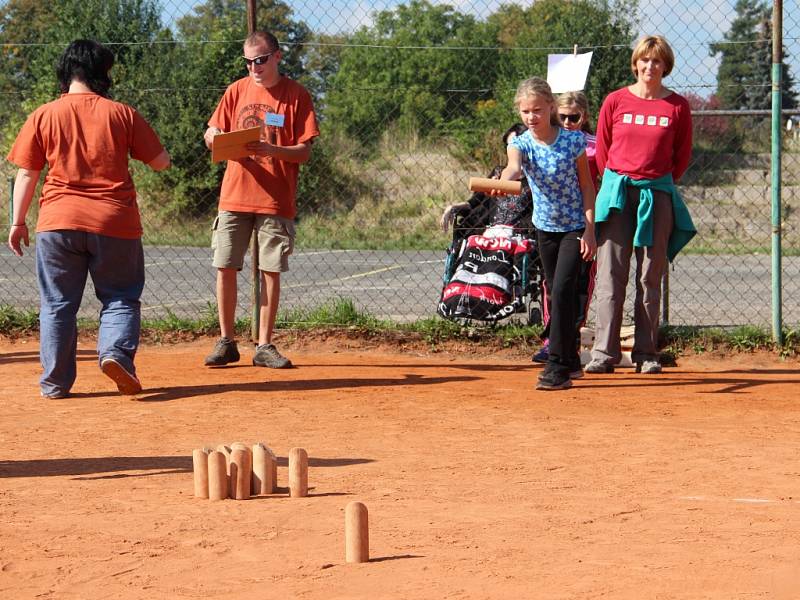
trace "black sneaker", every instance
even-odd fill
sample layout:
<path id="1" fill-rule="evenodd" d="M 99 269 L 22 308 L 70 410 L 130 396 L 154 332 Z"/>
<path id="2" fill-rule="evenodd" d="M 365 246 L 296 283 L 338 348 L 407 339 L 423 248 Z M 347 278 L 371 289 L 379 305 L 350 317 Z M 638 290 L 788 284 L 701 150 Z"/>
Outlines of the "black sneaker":
<path id="1" fill-rule="evenodd" d="M 236 362 L 240 360 L 240 356 L 236 342 L 225 337 L 222 337 L 217 341 L 211 354 L 205 358 L 205 366 L 222 366 L 232 362 Z"/>
<path id="2" fill-rule="evenodd" d="M 546 370 L 540 377 L 535 389 L 540 390 L 559 390 L 571 388 L 572 384 L 568 371 L 565 373 L 560 371 L 552 370 Z"/>
<path id="3" fill-rule="evenodd" d="M 281 355 L 273 344 L 263 344 L 258 346 L 252 361 L 253 365 L 277 369 L 287 368 L 291 368 L 292 364 L 290 360 Z"/>

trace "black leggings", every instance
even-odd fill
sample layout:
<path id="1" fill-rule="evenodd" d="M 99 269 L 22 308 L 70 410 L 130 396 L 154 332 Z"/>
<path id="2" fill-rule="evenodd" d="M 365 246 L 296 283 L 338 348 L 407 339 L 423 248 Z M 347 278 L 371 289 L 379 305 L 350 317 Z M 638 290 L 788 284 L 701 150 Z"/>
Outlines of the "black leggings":
<path id="1" fill-rule="evenodd" d="M 552 366 L 567 369 L 573 367 L 577 359 L 576 318 L 578 283 L 582 259 L 580 252 L 580 237 L 583 232 L 583 228 L 567 232 L 549 232 L 537 230 L 537 239 L 547 288 L 550 294 L 549 349 L 549 362 Z"/>

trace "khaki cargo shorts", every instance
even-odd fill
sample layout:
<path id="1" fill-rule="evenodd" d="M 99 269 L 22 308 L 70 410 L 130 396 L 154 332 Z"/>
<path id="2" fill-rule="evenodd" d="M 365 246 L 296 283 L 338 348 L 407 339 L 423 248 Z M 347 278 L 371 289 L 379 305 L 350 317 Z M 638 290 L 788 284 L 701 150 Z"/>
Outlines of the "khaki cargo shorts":
<path id="1" fill-rule="evenodd" d="M 212 241 L 211 246 L 214 251 L 213 266 L 217 268 L 234 268 L 241 271 L 244 263 L 244 258 L 250 243 L 251 235 L 254 229 L 258 231 L 259 253 L 259 270 L 269 272 L 288 272 L 288 258 L 293 252 L 295 234 L 294 221 L 279 216 L 240 212 L 220 211 L 213 224 Z"/>

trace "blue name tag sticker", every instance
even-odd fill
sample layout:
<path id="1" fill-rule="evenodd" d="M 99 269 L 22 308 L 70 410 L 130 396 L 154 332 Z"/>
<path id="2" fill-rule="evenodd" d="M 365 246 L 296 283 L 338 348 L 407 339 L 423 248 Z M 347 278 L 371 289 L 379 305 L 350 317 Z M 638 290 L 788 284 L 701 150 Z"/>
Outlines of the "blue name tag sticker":
<path id="1" fill-rule="evenodd" d="M 285 119 L 285 117 L 283 114 L 275 113 L 266 113 L 265 120 L 265 124 L 268 126 L 283 127 Z"/>

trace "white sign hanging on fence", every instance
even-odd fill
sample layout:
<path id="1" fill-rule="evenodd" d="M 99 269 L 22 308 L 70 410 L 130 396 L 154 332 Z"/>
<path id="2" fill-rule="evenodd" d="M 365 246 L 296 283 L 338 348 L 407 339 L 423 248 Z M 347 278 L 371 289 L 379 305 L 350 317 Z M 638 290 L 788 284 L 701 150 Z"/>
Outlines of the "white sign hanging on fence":
<path id="1" fill-rule="evenodd" d="M 584 90 L 593 52 L 579 54 L 548 54 L 548 63 L 547 80 L 553 93 L 559 93 Z"/>

